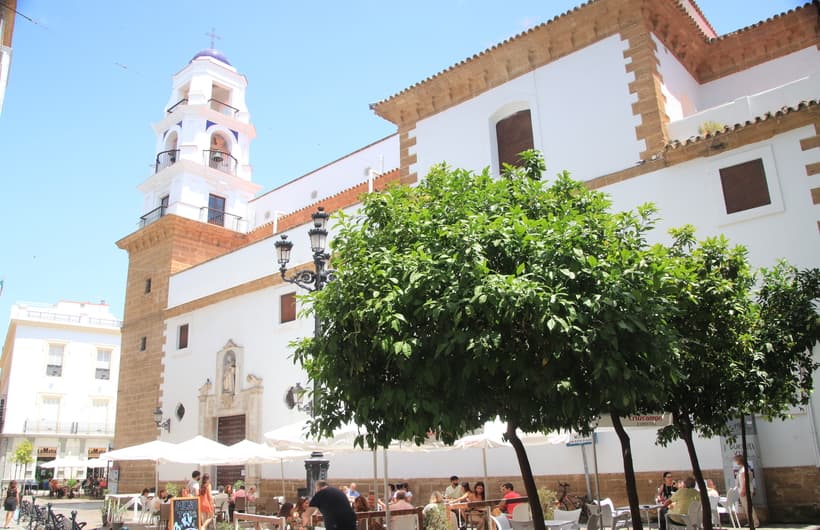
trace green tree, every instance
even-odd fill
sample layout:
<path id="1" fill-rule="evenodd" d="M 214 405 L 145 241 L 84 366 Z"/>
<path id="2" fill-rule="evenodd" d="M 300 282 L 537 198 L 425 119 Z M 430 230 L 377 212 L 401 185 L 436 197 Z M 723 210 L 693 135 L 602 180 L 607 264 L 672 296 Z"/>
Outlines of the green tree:
<path id="1" fill-rule="evenodd" d="M 15 464 L 24 466 L 23 477 L 26 476 L 28 464 L 34 462 L 33 451 L 34 450 L 32 442 L 26 438 L 18 444 L 14 451 L 14 454 L 12 460 Z"/>
<path id="2" fill-rule="evenodd" d="M 677 262 L 676 313 L 671 318 L 677 330 L 677 355 L 668 360 L 677 364 L 678 379 L 669 386 L 663 409 L 673 413 L 673 424 L 659 432 L 658 440 L 663 446 L 676 439 L 684 440 L 701 494 L 705 529 L 711 530 L 710 506 L 693 439 L 696 432 L 706 437 L 730 436 L 728 425 L 731 420 L 753 413 L 763 414 L 767 417 L 784 417 L 788 407 L 807 403 L 811 392 L 813 373 L 817 366 L 812 360 L 811 349 L 818 337 L 817 317 L 813 302 L 818 296 L 818 270 L 799 272 L 785 263 L 761 272 L 762 285 L 755 296 L 755 278 L 743 247 L 731 247 L 725 238 L 717 236 L 696 244 L 692 226 L 673 231 L 675 240 L 669 252 Z"/>
<path id="3" fill-rule="evenodd" d="M 508 423 L 508 437 L 516 451 L 536 527 L 543 528 L 543 516 L 525 449 L 514 430 L 545 431 L 566 427 L 586 432 L 600 413 L 633 414 L 647 395 L 661 389 L 670 378 L 660 357 L 668 355 L 669 343 L 665 329 L 665 254 L 646 248 L 645 235 L 653 226 L 654 210 L 649 207 L 614 215 L 608 198 L 561 173 L 550 187 L 540 181 L 544 163 L 536 153 L 528 152 L 523 169 L 506 168 L 502 179 L 439 165 L 416 187 L 399 187 L 365 197 L 360 217 L 343 216 L 332 244 L 335 280 L 308 297 L 323 326 L 319 338 L 306 338 L 297 345 L 294 357 L 305 369 L 314 385 L 314 434 L 326 435 L 350 420 L 367 430 L 358 443 L 384 447 L 393 439 L 423 441 L 431 431 L 446 443 L 498 416 Z"/>

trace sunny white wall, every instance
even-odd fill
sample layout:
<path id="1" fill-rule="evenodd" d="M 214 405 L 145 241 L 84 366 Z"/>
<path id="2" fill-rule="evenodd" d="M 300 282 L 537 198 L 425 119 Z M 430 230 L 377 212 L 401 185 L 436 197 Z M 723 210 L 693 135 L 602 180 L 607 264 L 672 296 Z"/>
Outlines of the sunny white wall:
<path id="1" fill-rule="evenodd" d="M 737 98 L 771 89 L 812 74 L 820 73 L 820 51 L 815 47 L 811 47 L 716 80 L 702 85 L 699 97 L 700 107 L 704 109 L 732 101 Z"/>
<path id="2" fill-rule="evenodd" d="M 699 97 L 700 85 L 689 73 L 677 59 L 653 33 L 652 37 L 657 48 L 658 70 L 662 80 L 662 90 L 666 100 L 666 112 L 671 121 L 675 121 L 700 110 Z"/>
<path id="3" fill-rule="evenodd" d="M 255 211 L 254 226 L 260 226 L 266 223 L 272 223 L 275 216 L 290 213 L 366 181 L 368 167 L 377 173 L 390 171 L 399 167 L 399 148 L 398 135 L 394 134 L 378 141 L 289 182 L 256 198 L 251 205 Z"/>
<path id="4" fill-rule="evenodd" d="M 585 179 L 634 165 L 645 148 L 644 142 L 636 139 L 635 128 L 640 119 L 632 114 L 631 104 L 636 100 L 627 87 L 635 76 L 626 72 L 623 52 L 628 45 L 617 36 L 612 36 L 495 88 L 465 102 L 418 122 L 415 130 L 417 162 L 413 167 L 420 177 L 424 176 L 432 165 L 445 161 L 452 166 L 478 170 L 490 165 L 496 173 L 495 123 L 507 115 L 523 108 L 532 110 L 534 146 L 544 152 L 549 174 L 568 168 L 577 178 Z"/>

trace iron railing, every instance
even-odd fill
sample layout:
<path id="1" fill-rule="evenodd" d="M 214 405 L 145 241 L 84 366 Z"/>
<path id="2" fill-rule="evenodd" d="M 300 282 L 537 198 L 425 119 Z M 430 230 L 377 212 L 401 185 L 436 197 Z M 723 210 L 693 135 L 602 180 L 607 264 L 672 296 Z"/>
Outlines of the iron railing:
<path id="1" fill-rule="evenodd" d="M 161 152 L 157 154 L 155 164 L 155 173 L 156 173 L 176 163 L 179 157 L 180 150 L 176 149 Z"/>
<path id="2" fill-rule="evenodd" d="M 205 150 L 204 153 L 206 164 L 210 167 L 229 174 L 235 174 L 237 166 L 237 159 L 228 153 L 223 151 L 215 150 Z"/>
<path id="3" fill-rule="evenodd" d="M 167 206 L 161 205 L 145 214 L 140 217 L 140 228 L 143 228 L 148 225 L 158 220 L 162 217 L 167 214 Z"/>
<path id="4" fill-rule="evenodd" d="M 189 99 L 185 98 L 179 101 L 166 110 L 166 113 L 169 114 L 173 113 L 176 109 L 182 106 L 187 105 Z"/>
<path id="5" fill-rule="evenodd" d="M 23 426 L 23 433 L 30 433 L 81 434 L 92 434 L 113 435 L 114 431 L 114 425 L 104 422 L 89 422 L 42 420 L 33 420 L 25 419 Z"/>
<path id="6" fill-rule="evenodd" d="M 236 117 L 239 110 L 221 101 L 214 99 L 210 99 L 208 103 L 209 103 L 210 108 L 224 115 L 232 117 Z"/>
<path id="7" fill-rule="evenodd" d="M 237 230 L 240 221 L 243 217 L 228 213 L 223 210 L 216 209 L 205 207 L 201 207 L 201 219 L 206 220 L 209 224 L 213 224 L 218 226 L 222 226 L 230 229 Z"/>

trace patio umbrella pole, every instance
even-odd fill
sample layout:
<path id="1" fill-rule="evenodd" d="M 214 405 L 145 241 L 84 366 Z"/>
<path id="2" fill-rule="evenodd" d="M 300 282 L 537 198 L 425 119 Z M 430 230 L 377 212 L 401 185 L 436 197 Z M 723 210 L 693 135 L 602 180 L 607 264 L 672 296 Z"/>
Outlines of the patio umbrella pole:
<path id="1" fill-rule="evenodd" d="M 284 500 L 286 497 L 285 485 L 284 466 L 284 459 L 280 459 L 280 466 L 282 485 L 282 496 Z"/>
<path id="2" fill-rule="evenodd" d="M 389 504 L 390 499 L 387 498 L 388 494 L 388 467 L 387 452 L 387 448 L 383 448 L 384 462 L 384 498 L 386 516 L 385 519 L 385 529 L 390 530 L 390 511 Z"/>
<path id="3" fill-rule="evenodd" d="M 591 499 L 592 498 L 590 482 L 588 461 L 585 449 L 585 445 L 581 445 L 580 447 L 582 455 L 584 469 L 586 489 L 587 497 Z"/>
<path id="4" fill-rule="evenodd" d="M 378 482 L 377 459 L 377 455 L 378 447 L 373 448 L 373 470 L 374 474 L 373 481 L 374 479 L 373 486 L 373 491 L 376 492 L 378 491 Z M 375 496 L 378 498 L 378 495 Z"/>
<path id="5" fill-rule="evenodd" d="M 597 448 L 597 437 L 595 432 L 593 432 L 592 435 L 593 461 L 594 460 L 595 486 L 595 495 L 596 503 L 600 505 L 600 495 L 599 474 L 598 469 Z"/>

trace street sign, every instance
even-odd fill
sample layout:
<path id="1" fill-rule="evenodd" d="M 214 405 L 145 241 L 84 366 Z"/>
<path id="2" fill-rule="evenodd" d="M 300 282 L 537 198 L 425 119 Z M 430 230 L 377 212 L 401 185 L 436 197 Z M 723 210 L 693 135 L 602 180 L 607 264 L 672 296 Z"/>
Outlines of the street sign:
<path id="1" fill-rule="evenodd" d="M 570 440 L 566 444 L 567 447 L 578 446 L 590 445 L 593 443 L 593 439 L 594 433 L 590 436 L 584 436 L 578 433 L 572 432 Z"/>

